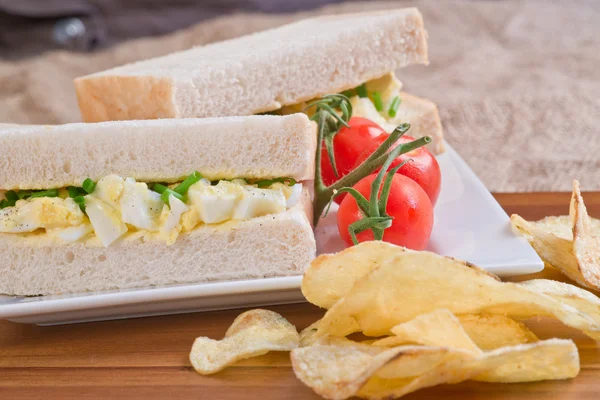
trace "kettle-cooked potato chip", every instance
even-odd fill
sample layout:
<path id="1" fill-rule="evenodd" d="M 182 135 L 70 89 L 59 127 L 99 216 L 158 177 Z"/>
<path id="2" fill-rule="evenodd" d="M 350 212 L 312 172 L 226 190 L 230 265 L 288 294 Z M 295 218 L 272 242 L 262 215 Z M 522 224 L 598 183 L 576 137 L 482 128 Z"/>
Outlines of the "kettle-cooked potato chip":
<path id="1" fill-rule="evenodd" d="M 418 316 L 412 320 L 395 326 L 390 330 L 396 335 L 376 341 L 374 345 L 391 347 L 409 343 L 416 343 L 424 345 L 453 347 L 472 351 L 479 354 L 483 350 L 487 351 L 503 347 L 535 342 L 539 340 L 528 328 L 521 323 L 503 315 L 495 314 L 468 314 L 456 316 L 447 309 L 441 309 L 428 314 Z"/>
<path id="2" fill-rule="evenodd" d="M 600 220 L 590 218 L 582 198 L 578 181 L 574 181 L 570 207 L 570 217 L 563 216 L 559 217 L 548 217 L 536 222 L 529 222 L 517 215 L 512 215 L 511 220 L 514 230 L 525 236 L 535 250 L 546 263 L 560 270 L 572 280 L 585 287 L 596 290 L 600 290 Z"/>
<path id="3" fill-rule="evenodd" d="M 566 235 L 558 236 L 550 230 L 543 224 L 539 226 L 534 222 L 529 222 L 514 213 L 510 218 L 514 231 L 525 236 L 531 245 L 541 258 L 548 264 L 560 270 L 566 275 L 575 281 L 580 284 L 585 284 L 579 275 L 578 271 L 579 267 L 573 253 L 573 245 L 572 238 L 565 238 Z"/>
<path id="4" fill-rule="evenodd" d="M 573 240 L 573 226 L 571 218 L 569 215 L 564 215 L 560 216 L 549 216 L 545 217 L 540 220 L 528 223 L 536 225 L 535 227 L 552 234 L 560 238 L 571 241 Z M 600 236 L 600 220 L 590 217 L 590 224 L 592 232 L 595 236 Z M 521 230 L 520 233 L 529 239 L 527 232 Z M 515 227 L 518 231 L 518 226 Z"/>
<path id="5" fill-rule="evenodd" d="M 380 369 L 393 362 L 393 369 L 399 375 L 406 374 L 410 375 L 406 380 L 411 381 L 414 374 L 421 374 L 426 373 L 444 361 L 453 360 L 463 361 L 474 357 L 471 353 L 464 351 L 438 347 L 430 348 L 423 346 L 402 346 L 390 349 L 374 346 L 347 344 L 349 345 L 316 345 L 294 349 L 291 354 L 292 366 L 297 377 L 305 384 L 310 387 L 318 394 L 328 399 L 344 399 L 357 395 L 359 391 L 373 376 Z M 460 380 L 464 380 L 461 375 Z"/>
<path id="6" fill-rule="evenodd" d="M 559 339 L 550 339 L 533 343 L 504 347 L 485 353 L 481 360 L 485 365 L 490 359 L 494 359 L 494 368 L 486 368 L 486 372 L 477 375 L 473 379 L 478 381 L 507 383 L 512 382 L 528 382 L 546 380 L 566 379 L 576 377 L 580 371 L 579 356 L 577 347 L 571 340 Z"/>
<path id="7" fill-rule="evenodd" d="M 521 382 L 545 379 L 564 379 L 576 376 L 579 370 L 579 363 L 577 349 L 571 340 L 553 339 L 536 343 L 502 348 L 478 355 L 473 352 L 445 347 L 425 346 L 403 346 L 387 349 L 375 346 L 355 345 L 318 345 L 294 349 L 291 354 L 293 369 L 298 378 L 317 393 L 328 399 L 344 399 L 354 396 L 369 399 L 396 398 L 423 388 L 445 383 L 455 383 L 474 378 L 478 380 L 500 382 Z M 381 349 L 374 352 L 368 347 Z"/>
<path id="8" fill-rule="evenodd" d="M 573 186 L 573 191 L 570 208 L 570 215 L 573 222 L 573 248 L 578 267 L 579 279 L 585 282 L 585 286 L 596 290 L 600 289 L 600 238 L 594 233 L 591 221 L 582 198 L 578 181 L 574 181 Z"/>
<path id="9" fill-rule="evenodd" d="M 514 283 L 503 283 L 496 277 L 476 267 L 454 259 L 427 252 L 399 252 L 396 256 L 381 264 L 356 282 L 350 291 L 329 310 L 320 322 L 315 337 L 327 335 L 336 336 L 346 336 L 351 333 L 360 331 L 369 336 L 380 336 L 390 334 L 390 329 L 397 324 L 408 321 L 419 315 L 431 312 L 440 308 L 446 308 L 458 315 L 485 313 L 508 315 L 520 319 L 536 316 L 550 316 L 558 319 L 567 325 L 580 329 L 593 338 L 600 338 L 600 324 L 587 314 L 544 294 L 538 293 Z"/>
<path id="10" fill-rule="evenodd" d="M 458 318 L 463 328 L 468 335 L 479 348 L 485 351 L 493 350 L 498 348 L 503 347 L 536 342 L 539 340 L 535 334 L 521 322 L 512 319 L 502 314 L 494 314 L 485 313 L 481 314 L 471 314 L 459 315 Z"/>
<path id="11" fill-rule="evenodd" d="M 420 315 L 409 321 L 395 326 L 391 330 L 394 336 L 378 340 L 373 345 L 391 347 L 411 343 L 429 346 L 442 346 L 463 349 L 478 354 L 482 353 L 480 349 L 467 334 L 459 321 L 453 313 L 446 309 L 439 309 L 427 314 Z"/>
<path id="12" fill-rule="evenodd" d="M 569 305 L 587 314 L 591 317 L 598 323 L 600 323 L 600 298 L 590 292 L 575 286 L 566 283 L 543 279 L 537 279 L 517 283 L 527 288 L 530 290 L 550 296 L 561 302 Z"/>
<path id="13" fill-rule="evenodd" d="M 201 374 L 210 374 L 215 373 L 240 360 L 265 354 L 270 351 L 290 351 L 298 346 L 299 338 L 296 328 L 280 315 L 268 310 L 256 309 L 245 312 L 239 315 L 227 331 L 223 340 L 215 340 L 205 337 L 198 337 L 194 342 L 190 355 L 190 361 L 197 372 Z"/>
<path id="14" fill-rule="evenodd" d="M 302 347 L 308 346 L 312 344 L 316 341 L 315 334 L 317 332 L 318 326 L 319 321 L 316 321 L 301 331 L 299 335 L 299 345 Z"/>
<path id="15" fill-rule="evenodd" d="M 420 389 L 446 383 L 456 383 L 470 379 L 489 382 L 529 382 L 543 380 L 567 379 L 574 377 L 580 372 L 578 350 L 571 340 L 551 339 L 530 344 L 506 347 L 471 358 L 457 356 L 456 350 L 450 351 L 446 359 L 442 361 L 427 372 L 409 378 L 403 374 L 395 375 L 391 373 L 397 368 L 391 368 L 396 361 L 395 360 L 376 371 L 375 376 L 366 383 L 358 392 L 359 397 L 370 399 L 396 398 Z M 388 375 L 382 377 L 381 370 L 388 369 Z"/>
<path id="16" fill-rule="evenodd" d="M 356 246 L 350 247 L 338 253 L 321 255 L 314 260 L 305 273 L 302 282 L 301 289 L 303 294 L 308 301 L 320 307 L 328 309 L 351 289 L 355 282 L 375 267 L 399 252 L 407 251 L 407 249 L 381 241 L 368 241 Z"/>

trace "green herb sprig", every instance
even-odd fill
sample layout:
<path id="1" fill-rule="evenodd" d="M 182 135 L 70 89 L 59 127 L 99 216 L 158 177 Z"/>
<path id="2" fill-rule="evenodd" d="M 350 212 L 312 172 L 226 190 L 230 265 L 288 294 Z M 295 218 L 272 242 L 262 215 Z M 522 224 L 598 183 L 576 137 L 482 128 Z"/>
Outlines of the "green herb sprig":
<path id="1" fill-rule="evenodd" d="M 395 96 L 392 101 L 388 110 L 388 116 L 392 118 L 396 117 L 397 111 L 400 105 L 402 100 L 401 99 L 399 96 Z"/>
<path id="2" fill-rule="evenodd" d="M 161 200 L 166 204 L 170 206 L 169 199 L 170 195 L 172 195 L 180 200 L 184 202 L 186 202 L 186 197 L 162 184 L 158 183 L 155 183 L 152 188 L 152 190 L 160 194 L 161 194 Z"/>
<path id="3" fill-rule="evenodd" d="M 7 191 L 5 194 L 5 196 L 8 201 L 14 205 L 19 199 L 19 198 L 18 194 L 14 191 L 10 190 L 12 191 Z"/>
<path id="4" fill-rule="evenodd" d="M 78 204 L 81 210 L 81 211 L 85 213 L 85 200 L 84 196 L 81 195 L 73 197 L 73 201 L 77 204 Z"/>
<path id="5" fill-rule="evenodd" d="M 197 171 L 195 171 L 184 179 L 184 181 L 182 182 L 174 188 L 174 191 L 178 193 L 183 196 L 185 196 L 191 186 L 201 180 L 204 177 Z"/>
<path id="6" fill-rule="evenodd" d="M 373 91 L 372 96 L 373 103 L 377 111 L 379 112 L 383 111 L 383 102 L 381 96 L 382 95 L 378 92 L 374 92 Z"/>
<path id="7" fill-rule="evenodd" d="M 252 183 L 256 185 L 257 185 L 258 188 L 267 188 L 271 186 L 276 183 L 280 183 L 285 184 L 289 186 L 294 186 L 297 182 L 295 179 L 291 178 L 275 178 L 273 179 L 269 179 L 259 180 Z"/>
<path id="8" fill-rule="evenodd" d="M 356 88 L 356 92 L 357 94 L 360 98 L 364 98 L 368 97 L 368 93 L 367 88 L 365 83 L 362 84 Z"/>
<path id="9" fill-rule="evenodd" d="M 82 185 L 83 190 L 88 194 L 92 194 L 96 187 L 96 182 L 95 182 L 90 178 L 86 178 L 82 184 Z"/>
<path id="10" fill-rule="evenodd" d="M 59 189 L 48 189 L 50 190 L 46 190 L 34 192 L 29 196 L 30 200 L 31 198 L 48 197 L 58 197 L 59 195 Z"/>
<path id="11" fill-rule="evenodd" d="M 49 197 L 59 197 L 59 189 L 50 189 L 48 190 L 33 191 L 31 190 L 22 190 L 18 191 L 10 190 L 5 193 L 5 199 L 0 201 L 0 209 L 11 207 L 15 206 L 18 200 L 24 200 L 32 198 Z"/>

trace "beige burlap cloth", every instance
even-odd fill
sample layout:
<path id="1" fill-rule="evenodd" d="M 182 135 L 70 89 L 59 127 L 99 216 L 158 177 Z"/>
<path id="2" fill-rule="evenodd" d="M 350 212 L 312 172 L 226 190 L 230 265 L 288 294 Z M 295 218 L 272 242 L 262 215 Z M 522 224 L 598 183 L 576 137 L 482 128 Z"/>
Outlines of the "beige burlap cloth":
<path id="1" fill-rule="evenodd" d="M 193 27 L 164 37 L 135 40 L 94 54 L 74 54 L 66 52 L 54 52 L 14 63 L 0 62 L 0 122 L 37 123 L 64 123 L 80 120 L 71 80 L 75 77 L 136 60 L 155 56 L 272 27 L 318 13 L 335 13 L 382 8 L 416 6 L 422 11 L 429 34 L 431 63 L 428 67 L 416 66 L 404 69 L 398 73 L 407 90 L 438 102 L 447 139 L 466 160 L 491 191 L 570 191 L 572 178 L 580 179 L 583 190 L 600 190 L 600 2 L 591 1 L 422 1 L 374 3 L 346 3 L 311 12 L 292 15 L 271 15 L 239 14 L 201 23 Z"/>

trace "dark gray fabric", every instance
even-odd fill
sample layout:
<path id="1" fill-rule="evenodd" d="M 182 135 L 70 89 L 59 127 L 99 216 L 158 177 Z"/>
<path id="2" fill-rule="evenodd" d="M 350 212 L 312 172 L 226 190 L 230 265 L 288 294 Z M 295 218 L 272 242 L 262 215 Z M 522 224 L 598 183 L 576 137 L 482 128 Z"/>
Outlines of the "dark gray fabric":
<path id="1" fill-rule="evenodd" d="M 340 2 L 343 0 L 206 0 L 202 1 L 184 0 L 129 0 L 125 1 L 111 0 L 48 0 L 0 0 L 0 56 L 6 59 L 28 56 L 45 51 L 62 48 L 77 51 L 89 51 L 107 47 L 132 38 L 161 35 L 185 28 L 203 20 L 237 11 L 253 11 L 271 13 L 284 13 L 310 9 L 327 4 Z M 74 36 L 68 38 L 69 26 L 83 27 Z"/>

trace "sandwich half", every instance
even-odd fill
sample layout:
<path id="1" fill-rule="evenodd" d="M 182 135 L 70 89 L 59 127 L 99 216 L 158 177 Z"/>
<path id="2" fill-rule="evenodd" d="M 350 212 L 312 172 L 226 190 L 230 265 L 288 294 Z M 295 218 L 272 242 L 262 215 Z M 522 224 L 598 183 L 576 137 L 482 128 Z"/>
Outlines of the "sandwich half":
<path id="1" fill-rule="evenodd" d="M 312 18 L 262 32 L 122 66 L 76 79 L 74 83 L 83 120 L 89 122 L 140 119 L 206 117 L 296 112 L 303 111 L 307 103 L 326 94 L 345 92 L 352 98 L 356 116 L 377 115 L 389 131 L 402 122 L 412 123 L 411 136 L 424 136 L 416 120 L 430 120 L 437 130 L 427 132 L 434 138 L 430 146 L 437 153 L 443 151 L 442 129 L 435 104 L 400 92 L 402 84 L 393 74 L 396 69 L 413 64 L 428 64 L 427 35 L 420 12 L 415 8 Z"/>
<path id="2" fill-rule="evenodd" d="M 285 116 L 258 116 L 194 119 L 169 119 L 5 128 L 0 133 L 0 293 L 12 295 L 39 295 L 108 290 L 301 274 L 315 256 L 316 248 L 311 224 L 310 190 L 314 176 L 316 126 L 303 113 Z"/>

